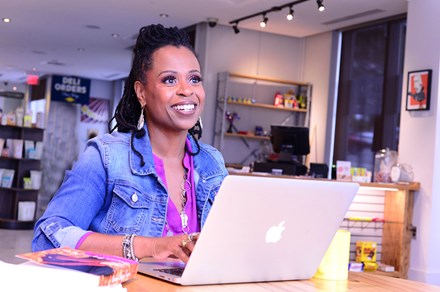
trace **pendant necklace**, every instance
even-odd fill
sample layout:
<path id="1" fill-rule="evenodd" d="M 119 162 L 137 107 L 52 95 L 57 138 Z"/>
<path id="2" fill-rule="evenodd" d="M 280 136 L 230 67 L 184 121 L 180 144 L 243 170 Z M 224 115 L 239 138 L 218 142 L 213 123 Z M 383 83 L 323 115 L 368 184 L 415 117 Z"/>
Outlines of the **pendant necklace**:
<path id="1" fill-rule="evenodd" d="M 187 234 L 189 230 L 188 225 L 188 216 L 185 211 L 185 207 L 187 202 L 187 196 L 188 198 L 187 192 L 191 190 L 191 184 L 188 179 L 188 172 L 186 168 L 184 166 L 184 170 L 185 172 L 183 178 L 183 180 L 180 186 L 181 190 L 181 197 L 182 205 L 181 203 L 182 208 L 180 214 L 181 221 L 182 227 L 182 233 Z"/>
<path id="2" fill-rule="evenodd" d="M 191 184 L 189 180 L 188 179 L 187 170 L 184 166 L 184 170 L 185 172 L 183 178 L 183 180 L 180 185 L 181 193 L 181 210 L 179 214 L 181 222 L 182 230 L 183 234 L 188 234 L 189 230 L 188 223 L 188 216 L 186 213 L 185 209 L 187 201 L 188 196 L 187 194 L 191 189 Z M 167 231 L 166 236 L 173 236 L 174 234 L 170 226 L 166 220 L 165 222 L 165 226 Z"/>

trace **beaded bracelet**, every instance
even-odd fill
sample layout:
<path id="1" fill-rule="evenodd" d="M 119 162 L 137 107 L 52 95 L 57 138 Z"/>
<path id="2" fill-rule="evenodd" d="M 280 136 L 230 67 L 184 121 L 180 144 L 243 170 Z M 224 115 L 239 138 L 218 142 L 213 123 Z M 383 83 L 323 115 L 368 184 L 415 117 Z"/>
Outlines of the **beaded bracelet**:
<path id="1" fill-rule="evenodd" d="M 128 259 L 136 261 L 140 261 L 139 260 L 135 255 L 134 250 L 134 246 L 133 241 L 134 243 L 134 238 L 136 235 L 137 234 L 132 234 L 130 235 L 125 235 L 122 241 L 123 252 L 123 256 Z"/>

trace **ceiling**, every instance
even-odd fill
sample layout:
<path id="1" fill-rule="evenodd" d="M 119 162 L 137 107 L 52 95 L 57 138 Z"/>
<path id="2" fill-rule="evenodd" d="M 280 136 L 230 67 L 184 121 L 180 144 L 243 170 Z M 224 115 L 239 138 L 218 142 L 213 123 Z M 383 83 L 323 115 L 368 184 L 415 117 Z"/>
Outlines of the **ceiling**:
<path id="1" fill-rule="evenodd" d="M 131 59 L 131 52 L 128 48 L 134 44 L 136 34 L 140 27 L 153 23 L 161 23 L 167 26 L 185 27 L 205 21 L 209 18 L 217 18 L 220 25 L 229 25 L 230 21 L 237 19 L 292 2 L 287 0 L 92 0 L 76 0 L 72 1 L 44 0 L 33 1 L 23 0 L 0 0 L 0 18 L 8 17 L 13 20 L 9 23 L 0 22 L 0 89 L 7 90 L 11 83 L 25 83 L 27 74 L 36 74 L 40 76 L 47 74 L 71 75 L 100 80 L 116 80 L 128 75 Z M 269 19 L 267 28 L 261 29 L 258 24 L 262 20 L 259 16 L 240 22 L 238 26 L 241 30 L 246 29 L 257 30 L 296 37 L 304 37 L 407 12 L 407 0 L 324 0 L 325 12 L 318 12 L 316 0 L 308 0 L 293 7 L 295 14 L 293 21 L 287 21 L 286 16 L 289 10 L 287 7 L 279 11 L 266 14 Z M 161 12 L 167 14 L 167 18 L 160 17 Z M 235 34 L 231 26 L 231 37 Z M 214 31 L 217 27 L 208 27 Z"/>

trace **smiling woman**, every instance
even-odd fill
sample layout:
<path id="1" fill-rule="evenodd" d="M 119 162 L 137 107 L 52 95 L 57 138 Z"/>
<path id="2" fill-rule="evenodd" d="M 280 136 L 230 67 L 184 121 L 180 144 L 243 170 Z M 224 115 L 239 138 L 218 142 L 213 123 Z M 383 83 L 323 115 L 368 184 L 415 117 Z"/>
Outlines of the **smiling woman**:
<path id="1" fill-rule="evenodd" d="M 141 28 L 135 45 L 132 66 L 124 91 L 113 118 L 117 125 L 107 134 L 91 139 L 71 171 L 67 172 L 64 182 L 48 206 L 45 213 L 37 222 L 32 246 L 34 251 L 63 246 L 121 256 L 134 260 L 146 257 L 162 258 L 175 257 L 187 262 L 220 186 L 227 173 L 221 154 L 211 146 L 197 142 L 202 132 L 200 118 L 205 99 L 205 95 L 199 62 L 185 32 L 177 28 L 166 28 L 159 24 Z"/>

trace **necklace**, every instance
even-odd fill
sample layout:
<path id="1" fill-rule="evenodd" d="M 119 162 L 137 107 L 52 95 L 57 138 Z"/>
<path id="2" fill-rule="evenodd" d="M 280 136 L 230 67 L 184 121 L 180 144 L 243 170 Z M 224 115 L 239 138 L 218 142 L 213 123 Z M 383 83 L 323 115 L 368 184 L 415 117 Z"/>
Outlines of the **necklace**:
<path id="1" fill-rule="evenodd" d="M 181 206 L 180 219 L 181 217 L 182 231 L 185 234 L 189 233 L 188 232 L 188 216 L 185 211 L 185 209 L 187 201 L 187 192 L 191 190 L 191 184 L 189 180 L 188 179 L 188 172 L 186 168 L 184 166 L 184 170 L 185 172 L 183 178 L 183 180 L 180 186 L 181 190 L 181 202 L 182 200 Z"/>

